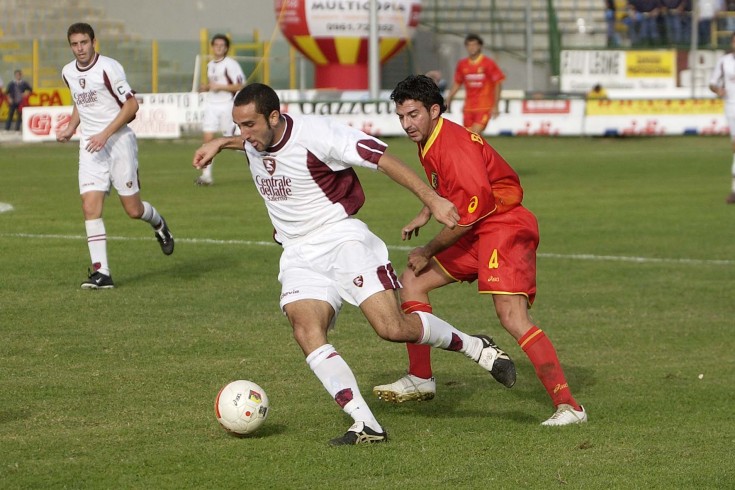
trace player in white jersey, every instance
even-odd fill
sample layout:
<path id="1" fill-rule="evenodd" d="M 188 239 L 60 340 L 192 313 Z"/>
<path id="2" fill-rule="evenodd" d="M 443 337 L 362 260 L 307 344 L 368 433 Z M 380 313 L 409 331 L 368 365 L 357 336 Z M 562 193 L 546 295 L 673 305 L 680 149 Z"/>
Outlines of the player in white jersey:
<path id="1" fill-rule="evenodd" d="M 731 191 L 726 199 L 726 203 L 731 204 L 735 204 L 735 32 L 731 37 L 731 42 L 732 52 L 721 57 L 718 61 L 711 75 L 709 85 L 710 90 L 720 97 L 724 98 L 725 114 L 729 127 L 731 138 L 733 155 L 732 160 L 731 172 L 732 176 Z"/>
<path id="2" fill-rule="evenodd" d="M 102 216 L 105 197 L 109 194 L 111 186 L 115 188 L 125 211 L 132 219 L 141 219 L 151 225 L 164 254 L 169 255 L 174 251 L 174 240 L 164 219 L 150 203 L 140 200 L 136 136 L 127 124 L 133 120 L 138 109 L 138 103 L 126 79 L 122 66 L 115 60 L 96 53 L 94 32 L 91 26 L 85 23 L 75 23 L 68 28 L 67 38 L 76 59 L 63 67 L 62 76 L 70 90 L 74 106 L 69 125 L 57 129 L 56 138 L 58 142 L 69 142 L 78 127 L 80 132 L 79 169 L 79 186 L 92 266 L 87 280 L 80 285 L 84 289 L 106 289 L 114 287 L 107 256 L 106 232 Z"/>
<path id="3" fill-rule="evenodd" d="M 459 215 L 453 205 L 437 194 L 410 168 L 386 152 L 387 144 L 356 129 L 335 123 L 320 116 L 296 117 L 280 113 L 280 101 L 275 91 L 266 85 L 256 83 L 247 86 L 236 95 L 232 113 L 242 135 L 216 139 L 198 149 L 193 158 L 193 167 L 202 168 L 223 149 L 245 150 L 253 180 L 266 205 L 279 242 L 283 245 L 279 275 L 282 286 L 280 305 L 292 326 L 295 339 L 303 351 L 309 366 L 335 401 L 355 421 L 345 434 L 330 441 L 331 445 L 348 445 L 386 441 L 387 433 L 376 419 L 360 392 L 351 369 L 326 338 L 344 301 L 359 307 L 377 334 L 383 339 L 395 342 L 414 342 L 465 354 L 495 376 L 515 375 L 514 363 L 486 335 L 470 336 L 430 313 L 405 314 L 400 310 L 395 292 L 400 286 L 389 259 L 386 245 L 354 216 L 363 204 L 365 197 L 354 167 L 363 167 L 381 171 L 416 195 L 440 222 L 453 228 Z"/>
<path id="4" fill-rule="evenodd" d="M 230 44 L 229 40 L 224 34 L 215 34 L 210 41 L 214 59 L 207 64 L 207 84 L 201 86 L 200 91 L 207 92 L 203 121 L 203 140 L 205 144 L 213 139 L 218 132 L 227 137 L 234 134 L 235 125 L 232 120 L 232 104 L 235 94 L 245 86 L 245 76 L 238 62 L 227 56 Z M 195 180 L 196 185 L 213 185 L 212 163 L 202 170 L 202 174 Z"/>

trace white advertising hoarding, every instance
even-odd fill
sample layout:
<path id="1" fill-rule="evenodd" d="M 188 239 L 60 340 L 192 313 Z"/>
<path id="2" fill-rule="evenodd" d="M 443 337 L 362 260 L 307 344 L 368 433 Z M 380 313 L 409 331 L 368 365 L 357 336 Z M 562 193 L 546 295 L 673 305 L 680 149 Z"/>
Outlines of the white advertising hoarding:
<path id="1" fill-rule="evenodd" d="M 23 141 L 31 142 L 48 141 L 55 141 L 57 129 L 66 126 L 71 118 L 73 106 L 44 106 L 40 107 L 28 106 L 23 109 L 22 135 Z M 129 127 L 135 132 L 138 138 L 153 138 L 157 139 L 176 138 L 180 137 L 179 113 L 173 105 L 147 105 L 141 104 L 134 120 L 129 123 Z M 77 132 L 72 139 L 77 141 L 79 137 Z"/>
<path id="2" fill-rule="evenodd" d="M 622 99 L 608 100 L 558 99 L 506 99 L 501 101 L 499 118 L 491 120 L 483 134 L 489 136 L 659 135 L 708 134 L 729 134 L 721 99 Z M 297 115 L 322 115 L 330 117 L 379 137 L 405 136 L 387 92 L 381 95 L 383 100 L 373 101 L 354 93 L 345 93 L 342 100 L 335 98 L 335 94 L 326 94 L 318 92 L 278 91 L 282 101 L 282 111 Z M 193 133 L 200 133 L 204 101 L 202 94 L 188 92 L 169 94 L 139 94 L 140 110 L 131 126 L 140 138 L 178 138 L 182 128 Z M 23 114 L 23 141 L 54 141 L 56 128 L 67 123 L 71 115 L 71 107 L 50 106 L 46 107 L 25 107 Z M 452 105 L 452 110 L 443 116 L 461 125 L 463 100 L 457 100 Z"/>
<path id="3" fill-rule="evenodd" d="M 560 88 L 563 93 L 586 93 L 595 85 L 600 84 L 606 89 L 618 89 L 652 91 L 677 87 L 677 50 L 656 50 L 634 51 L 612 50 L 562 50 L 560 61 Z"/>

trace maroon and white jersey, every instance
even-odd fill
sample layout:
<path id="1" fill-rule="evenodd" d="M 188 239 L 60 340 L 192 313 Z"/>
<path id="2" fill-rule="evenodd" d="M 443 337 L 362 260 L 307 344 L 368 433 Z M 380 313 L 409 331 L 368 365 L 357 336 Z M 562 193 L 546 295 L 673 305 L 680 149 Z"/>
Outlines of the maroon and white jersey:
<path id="1" fill-rule="evenodd" d="M 208 62 L 207 69 L 207 75 L 209 84 L 218 84 L 223 85 L 240 84 L 244 83 L 245 79 L 243 71 L 240 65 L 232 58 L 226 57 L 220 60 L 213 60 Z M 208 92 L 207 101 L 211 103 L 226 103 L 231 102 L 234 98 L 235 94 L 229 91 L 223 90 L 212 90 Z"/>
<path id="2" fill-rule="evenodd" d="M 79 130 L 82 136 L 89 137 L 101 132 L 115 119 L 125 101 L 129 98 L 134 97 L 134 93 L 127 81 L 123 67 L 114 59 L 97 54 L 93 62 L 85 68 L 78 68 L 76 60 L 69 63 L 62 69 L 62 78 L 71 91 L 72 100 L 76 106 L 81 121 Z"/>
<path id="3" fill-rule="evenodd" d="M 244 146 L 249 162 L 249 166 L 256 188 L 263 198 L 276 233 L 275 239 L 285 246 L 290 242 L 320 229 L 324 226 L 341 221 L 357 213 L 365 201 L 364 192 L 353 167 L 364 167 L 377 170 L 379 160 L 387 148 L 385 143 L 356 129 L 320 116 L 303 116 L 297 117 L 283 114 L 286 124 L 284 134 L 280 141 L 262 153 L 256 150 L 246 141 Z"/>
<path id="4" fill-rule="evenodd" d="M 735 108 L 735 53 L 730 53 L 721 57 L 718 61 L 711 75 L 709 83 L 716 86 L 725 88 L 725 94 L 724 98 L 726 107 L 731 109 Z"/>

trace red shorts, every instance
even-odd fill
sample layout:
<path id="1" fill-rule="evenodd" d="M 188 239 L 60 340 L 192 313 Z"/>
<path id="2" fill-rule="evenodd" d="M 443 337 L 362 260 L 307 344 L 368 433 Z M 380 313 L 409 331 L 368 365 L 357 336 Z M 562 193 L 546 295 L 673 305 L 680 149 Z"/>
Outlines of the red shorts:
<path id="1" fill-rule="evenodd" d="M 482 127 L 479 131 L 484 130 L 488 123 L 490 119 L 491 115 L 490 111 L 483 112 L 473 111 L 464 111 L 463 114 L 463 126 L 468 129 L 470 129 L 474 123 Z"/>
<path id="2" fill-rule="evenodd" d="M 478 289 L 479 293 L 504 294 L 522 294 L 527 296 L 530 305 L 534 302 L 536 291 L 536 252 L 539 241 L 538 225 L 535 216 L 523 206 L 518 206 L 502 214 L 488 216 L 470 232 L 452 246 L 436 255 L 435 259 L 445 272 L 458 281 L 471 282 L 478 279 Z"/>

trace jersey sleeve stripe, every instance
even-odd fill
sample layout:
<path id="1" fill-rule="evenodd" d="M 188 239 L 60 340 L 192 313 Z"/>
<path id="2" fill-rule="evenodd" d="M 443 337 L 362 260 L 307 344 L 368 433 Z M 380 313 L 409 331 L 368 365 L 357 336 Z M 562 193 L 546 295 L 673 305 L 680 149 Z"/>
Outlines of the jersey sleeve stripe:
<path id="1" fill-rule="evenodd" d="M 385 145 L 375 140 L 369 139 L 358 140 L 356 146 L 357 152 L 361 158 L 376 165 L 384 153 L 387 148 Z"/>

